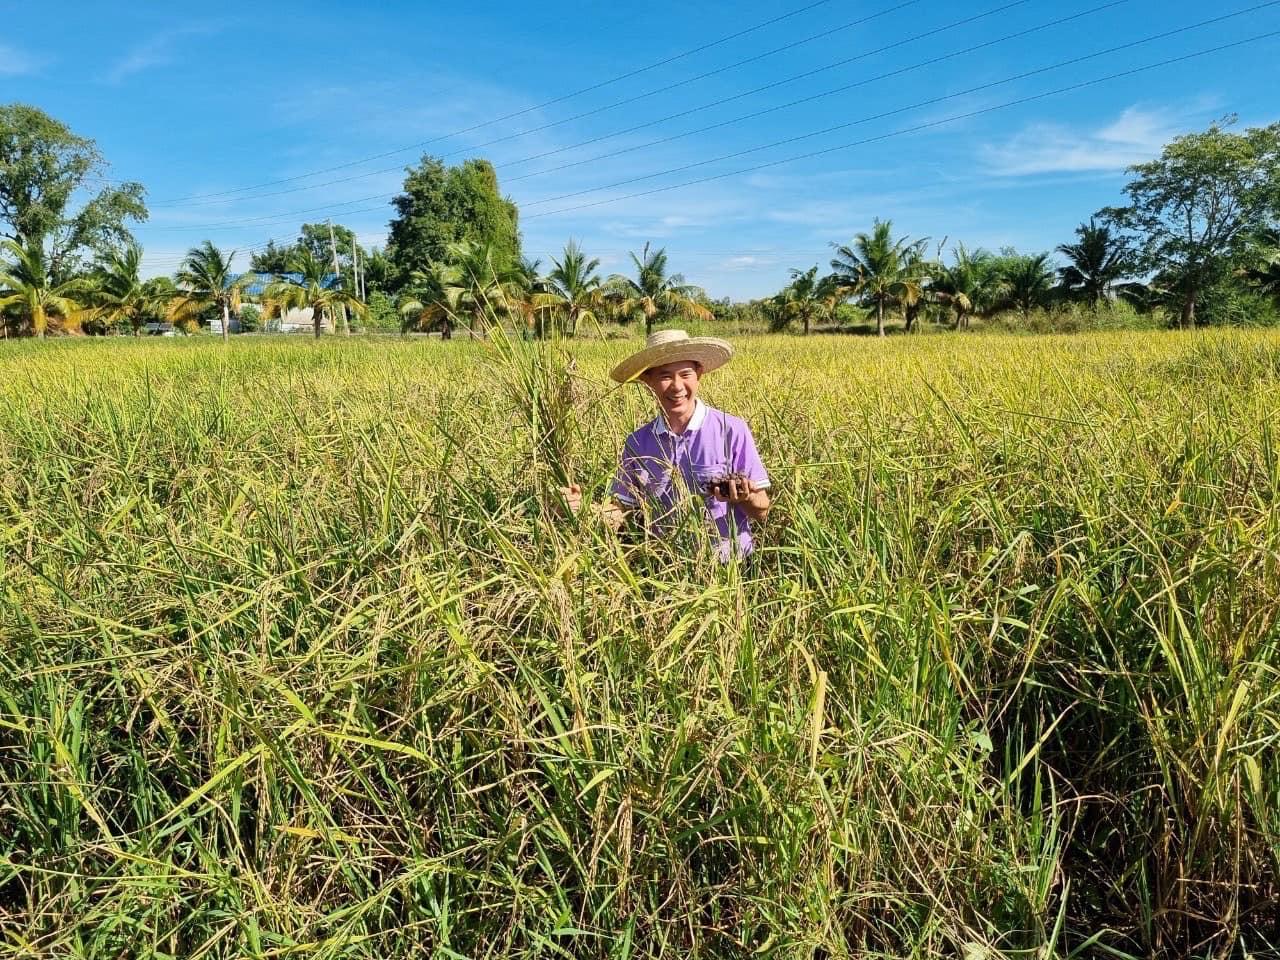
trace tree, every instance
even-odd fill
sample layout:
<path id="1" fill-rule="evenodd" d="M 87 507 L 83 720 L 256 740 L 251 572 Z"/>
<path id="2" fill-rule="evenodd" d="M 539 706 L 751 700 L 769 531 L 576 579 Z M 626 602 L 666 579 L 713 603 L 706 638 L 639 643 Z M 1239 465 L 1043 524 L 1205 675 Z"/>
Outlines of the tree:
<path id="1" fill-rule="evenodd" d="M 303 249 L 296 252 L 287 264 L 289 274 L 298 274 L 297 278 L 287 275 L 269 285 L 263 297 L 265 313 L 270 317 L 287 313 L 291 309 L 311 309 L 314 335 L 320 339 L 324 315 L 335 321 L 339 309 L 349 309 L 358 317 L 365 312 L 364 304 L 351 292 L 342 288 L 339 279 L 333 274 L 329 265 L 317 258 L 309 250 Z"/>
<path id="2" fill-rule="evenodd" d="M 506 316 L 527 321 L 527 305 L 524 301 L 530 282 L 530 265 L 522 260 L 513 263 L 502 261 L 492 245 L 463 241 L 446 247 L 447 260 L 456 270 L 456 290 L 445 290 L 455 315 L 467 319 L 470 337 L 475 338 L 477 330 L 483 330 L 497 316 Z"/>
<path id="3" fill-rule="evenodd" d="M 912 259 L 910 251 L 914 249 L 919 253 L 925 240 L 911 242 L 906 236 L 895 240 L 892 236 L 892 222 L 875 220 L 871 234 L 859 233 L 851 245 L 831 244 L 837 252 L 830 265 L 842 283 L 864 303 L 875 307 L 877 320 L 877 335 L 885 336 L 884 318 L 886 309 L 900 302 L 920 296 L 920 282 L 907 268 Z"/>
<path id="4" fill-rule="evenodd" d="M 395 268 L 389 257 L 380 249 L 375 247 L 371 249 L 361 263 L 361 271 L 365 295 L 370 297 L 374 292 L 391 293 L 395 290 Z"/>
<path id="5" fill-rule="evenodd" d="M 99 251 L 132 240 L 125 221 L 143 221 L 147 216 L 141 184 L 124 182 L 95 191 L 77 210 L 72 201 L 105 173 L 105 164 L 93 141 L 74 134 L 68 127 L 30 105 L 0 105 L 0 237 L 8 238 L 28 253 L 39 249 L 43 264 L 53 282 L 66 281 L 80 266 L 83 251 Z"/>
<path id="6" fill-rule="evenodd" d="M 1048 302 L 1053 285 L 1054 273 L 1048 262 L 1048 253 L 1033 255 L 1018 255 L 1011 252 L 1000 258 L 998 265 L 1000 295 L 1005 303 L 1014 307 L 1025 319 L 1032 309 L 1045 306 Z"/>
<path id="7" fill-rule="evenodd" d="M 1056 250 L 1067 258 L 1069 263 L 1058 271 L 1061 286 L 1070 295 L 1079 296 L 1094 307 L 1110 295 L 1115 285 L 1133 272 L 1131 245 L 1125 237 L 1112 231 L 1108 224 L 1098 224 L 1095 217 L 1086 224 L 1080 224 L 1075 230 L 1077 242 L 1059 245 Z"/>
<path id="8" fill-rule="evenodd" d="M 479 248 L 489 247 L 491 263 L 500 273 L 520 261 L 520 245 L 517 208 L 511 201 L 501 196 L 495 171 L 488 161 L 473 159 L 454 167 L 446 167 L 441 160 L 424 156 L 418 167 L 407 169 L 403 192 L 392 200 L 397 213 L 391 223 L 387 254 L 395 269 L 397 287 L 407 284 L 414 270 L 423 270 L 429 262 L 448 262 L 450 245 L 467 241 Z"/>
<path id="9" fill-rule="evenodd" d="M 790 270 L 791 283 L 778 294 L 770 318 L 770 326 L 773 331 L 783 330 L 797 319 L 802 323 L 804 335 L 809 335 L 812 321 L 829 317 L 835 305 L 837 281 L 833 276 L 817 277 L 819 267 L 815 266 L 806 271 L 795 269 Z"/>
<path id="10" fill-rule="evenodd" d="M 953 253 L 953 264 L 939 269 L 932 286 L 938 301 L 950 308 L 955 318 L 954 329 L 968 328 L 971 315 L 985 313 L 994 306 L 1000 290 L 1000 279 L 995 258 L 988 252 L 980 249 L 971 253 L 960 243 Z"/>
<path id="11" fill-rule="evenodd" d="M 277 246 L 273 240 L 269 240 L 266 246 L 259 251 L 250 255 L 250 268 L 253 272 L 272 274 L 281 274 L 287 271 L 287 261 L 296 249 L 296 245 L 282 246 Z"/>
<path id="12" fill-rule="evenodd" d="M 428 333 L 438 326 L 443 340 L 451 339 L 459 299 L 463 291 L 461 270 L 453 264 L 429 263 L 425 270 L 415 271 L 411 277 L 410 286 L 398 303 L 398 311 L 401 317 L 403 333 L 415 329 Z"/>
<path id="13" fill-rule="evenodd" d="M 1271 296 L 1280 302 L 1280 229 L 1266 229 L 1257 239 L 1251 263 L 1241 271 L 1247 282 L 1261 293 Z"/>
<path id="14" fill-rule="evenodd" d="M 1108 221 L 1136 235 L 1139 267 L 1149 272 L 1167 274 L 1180 295 L 1180 326 L 1187 329 L 1196 325 L 1198 303 L 1205 290 L 1231 272 L 1253 236 L 1280 217 L 1280 123 L 1245 130 L 1241 135 L 1223 129 L 1235 121 L 1229 117 L 1222 125 L 1212 124 L 1206 132 L 1183 135 L 1165 146 L 1159 159 L 1128 168 L 1135 177 L 1125 188 L 1130 205 L 1101 212 Z"/>
<path id="15" fill-rule="evenodd" d="M 127 326 L 136 337 L 148 319 L 164 312 L 174 292 L 166 285 L 140 279 L 142 250 L 134 241 L 120 250 L 112 250 L 100 255 L 91 278 L 91 290 L 86 298 L 95 316 L 108 327 Z"/>
<path id="16" fill-rule="evenodd" d="M 605 286 L 605 292 L 613 300 L 620 315 L 633 316 L 638 312 L 644 316 L 646 337 L 650 334 L 655 323 L 682 314 L 701 320 L 712 320 L 712 312 L 696 299 L 699 290 L 686 282 L 682 274 L 667 275 L 668 259 L 664 247 L 650 252 L 650 244 L 646 243 L 639 258 L 634 252 L 629 253 L 638 275 L 634 279 L 621 275 L 611 275 Z"/>
<path id="17" fill-rule="evenodd" d="M 940 266 L 937 262 L 928 258 L 924 252 L 925 240 L 921 240 L 907 248 L 904 253 L 903 269 L 906 280 L 899 301 L 904 320 L 904 332 L 911 333 L 920 315 L 931 301 L 932 287 Z"/>
<path id="18" fill-rule="evenodd" d="M 229 336 L 231 312 L 238 310 L 244 289 L 253 278 L 250 273 L 237 277 L 232 274 L 231 265 L 235 256 L 234 250 L 228 256 L 207 240 L 199 247 L 191 248 L 176 276 L 179 293 L 173 304 L 173 317 L 180 322 L 189 322 L 205 309 L 218 308 L 222 315 L 222 336 L 225 342 Z"/>
<path id="19" fill-rule="evenodd" d="M 84 314 L 83 297 L 84 281 L 75 279 L 58 282 L 51 275 L 48 258 L 43 247 L 38 242 L 24 247 L 7 238 L 0 242 L 0 249 L 15 258 L 11 265 L 0 266 L 0 311 L 12 310 L 28 325 L 37 337 L 44 338 L 51 318 L 61 318 L 69 329 L 77 327 Z"/>
<path id="20" fill-rule="evenodd" d="M 546 290 L 541 294 L 540 307 L 552 311 L 562 318 L 562 330 L 571 337 L 576 335 L 580 323 L 595 321 L 602 299 L 602 284 L 597 272 L 600 262 L 598 258 L 588 259 L 576 242 L 570 239 L 559 259 L 552 258 L 553 268 L 548 275 Z"/>

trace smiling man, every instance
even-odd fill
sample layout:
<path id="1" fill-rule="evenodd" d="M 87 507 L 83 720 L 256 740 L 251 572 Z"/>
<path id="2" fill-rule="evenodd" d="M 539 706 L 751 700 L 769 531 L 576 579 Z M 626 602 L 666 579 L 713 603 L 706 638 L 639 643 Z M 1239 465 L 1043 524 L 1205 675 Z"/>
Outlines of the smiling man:
<path id="1" fill-rule="evenodd" d="M 699 499 L 716 536 L 716 551 L 723 562 L 735 553 L 744 557 L 752 552 L 751 520 L 760 521 L 769 513 L 769 478 L 759 457 L 751 431 L 743 420 L 706 405 L 698 396 L 702 377 L 728 362 L 732 355 L 731 345 L 717 338 L 689 337 L 683 330 L 664 330 L 649 336 L 645 347 L 612 369 L 611 378 L 620 383 L 640 381 L 653 393 L 659 409 L 658 416 L 628 436 L 611 490 L 612 500 L 596 508 L 612 527 L 620 527 L 634 511 L 648 515 L 650 531 L 660 534 L 666 530 L 680 505 Z M 581 489 L 576 486 L 564 490 L 571 509 L 577 512 L 581 503 Z"/>

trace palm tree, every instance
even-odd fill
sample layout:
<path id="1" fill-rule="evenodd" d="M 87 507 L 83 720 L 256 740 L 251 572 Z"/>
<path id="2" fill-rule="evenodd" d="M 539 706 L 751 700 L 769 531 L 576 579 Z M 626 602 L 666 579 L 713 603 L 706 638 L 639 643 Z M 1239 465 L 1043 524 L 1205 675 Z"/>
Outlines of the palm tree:
<path id="1" fill-rule="evenodd" d="M 142 249 L 132 241 L 122 249 L 109 251 L 100 257 L 92 277 L 93 287 L 87 299 L 95 315 L 109 326 L 127 325 L 136 337 L 148 317 L 164 312 L 173 295 L 171 290 L 153 281 L 143 281 L 140 276 Z"/>
<path id="2" fill-rule="evenodd" d="M 541 275 L 541 260 L 522 257 L 511 268 L 508 283 L 502 288 L 504 312 L 513 320 L 519 320 L 524 330 L 540 340 L 546 336 L 551 311 L 544 298 L 550 289 L 548 280 Z"/>
<path id="3" fill-rule="evenodd" d="M 878 336 L 885 336 L 884 317 L 886 308 L 921 295 L 920 282 L 906 269 L 912 258 L 910 250 L 920 251 L 925 240 L 911 242 L 906 236 L 895 240 L 892 236 L 892 222 L 875 220 L 871 234 L 859 233 L 851 245 L 832 244 L 837 253 L 830 263 L 834 273 L 849 290 L 866 304 L 875 305 Z"/>
<path id="4" fill-rule="evenodd" d="M 600 262 L 598 258 L 588 259 L 576 242 L 571 239 L 566 245 L 560 259 L 552 258 L 553 268 L 546 278 L 546 288 L 540 297 L 540 307 L 550 310 L 562 317 L 564 330 L 570 337 L 575 336 L 580 322 L 594 322 L 602 300 L 601 280 L 596 272 Z"/>
<path id="5" fill-rule="evenodd" d="M 1080 296 L 1094 306 L 1110 294 L 1114 285 L 1133 269 L 1129 243 L 1122 236 L 1113 235 L 1108 225 L 1097 225 L 1093 218 L 1088 224 L 1081 224 L 1076 228 L 1077 242 L 1059 245 L 1056 251 L 1067 257 L 1070 263 L 1058 270 L 1061 285 L 1067 292 Z"/>
<path id="6" fill-rule="evenodd" d="M 315 257 L 311 251 L 304 248 L 294 252 L 287 262 L 291 273 L 298 275 L 296 279 L 292 276 L 282 275 L 268 286 L 264 294 L 264 304 L 268 316 L 285 313 L 291 309 L 311 309 L 314 333 L 317 339 L 321 337 L 323 316 L 328 315 L 331 321 L 336 319 L 338 309 L 347 307 L 357 316 L 363 316 L 366 305 L 349 291 L 342 289 L 339 279 L 328 272 L 326 264 Z"/>
<path id="7" fill-rule="evenodd" d="M 236 251 L 227 255 L 207 240 L 199 247 L 191 248 L 175 278 L 180 292 L 171 309 L 171 314 L 177 321 L 188 320 L 210 307 L 220 308 L 222 315 L 222 336 L 225 342 L 229 336 L 230 312 L 238 310 L 244 290 L 253 279 L 251 273 L 236 277 L 230 270 Z"/>
<path id="8" fill-rule="evenodd" d="M 1031 310 L 1046 304 L 1052 289 L 1053 271 L 1048 265 L 1048 252 L 1037 255 L 1014 256 L 1003 259 L 1001 285 L 1004 299 L 1018 310 L 1025 319 Z"/>
<path id="9" fill-rule="evenodd" d="M 927 240 L 922 239 L 905 250 L 904 267 L 905 281 L 903 292 L 899 298 L 904 320 L 904 332 L 911 333 L 920 315 L 931 301 L 931 289 L 940 266 L 937 262 L 929 259 L 925 256 L 924 247 Z"/>
<path id="10" fill-rule="evenodd" d="M 816 265 L 805 272 L 795 268 L 790 271 L 792 281 L 776 298 L 776 311 L 772 328 L 777 329 L 786 328 L 794 319 L 802 322 L 804 335 L 810 334 L 812 321 L 829 317 L 838 298 L 836 294 L 837 282 L 832 276 L 817 278 L 818 269 Z"/>
<path id="11" fill-rule="evenodd" d="M 48 263 L 42 243 L 34 243 L 24 247 L 7 238 L 0 245 L 2 249 L 14 258 L 13 264 L 0 265 L 0 310 L 16 308 L 20 316 L 28 322 L 37 337 L 45 337 L 51 318 L 60 318 L 69 327 L 77 327 L 85 312 L 83 303 L 85 287 L 83 280 L 57 282 L 51 277 Z"/>
<path id="12" fill-rule="evenodd" d="M 976 313 L 980 314 L 993 307 L 999 288 L 999 279 L 995 270 L 992 256 L 981 249 L 971 253 L 960 243 L 954 252 L 954 263 L 939 270 L 932 286 L 938 301 L 949 306 L 955 316 L 954 329 L 958 330 L 969 326 L 970 317 Z"/>
<path id="13" fill-rule="evenodd" d="M 696 300 L 697 288 L 687 283 L 681 274 L 667 275 L 667 255 L 664 248 L 651 251 L 647 242 L 640 257 L 630 253 L 637 275 L 635 279 L 615 274 L 606 281 L 606 293 L 614 302 L 620 315 L 633 316 L 638 312 L 644 315 L 646 336 L 650 335 L 656 321 L 676 315 L 684 314 L 700 320 L 712 320 L 712 312 Z"/>
<path id="14" fill-rule="evenodd" d="M 447 245 L 446 249 L 451 266 L 457 271 L 457 290 L 451 294 L 455 316 L 467 317 L 470 337 L 475 338 L 477 329 L 482 329 L 498 315 L 506 315 L 527 320 L 531 310 L 527 301 L 530 288 L 536 278 L 537 264 L 525 261 L 513 266 L 506 264 L 496 257 L 493 245 L 461 241 Z"/>
<path id="15" fill-rule="evenodd" d="M 454 265 L 430 261 L 425 271 L 416 270 L 412 272 L 408 289 L 397 306 L 402 319 L 402 331 L 417 329 L 428 333 L 439 325 L 443 340 L 451 339 L 459 298 L 463 291 L 461 284 L 461 271 Z"/>
<path id="16" fill-rule="evenodd" d="M 1258 239 L 1257 245 L 1259 252 L 1257 262 L 1243 271 L 1244 278 L 1258 291 L 1280 300 L 1280 230 L 1271 229 L 1264 232 Z"/>

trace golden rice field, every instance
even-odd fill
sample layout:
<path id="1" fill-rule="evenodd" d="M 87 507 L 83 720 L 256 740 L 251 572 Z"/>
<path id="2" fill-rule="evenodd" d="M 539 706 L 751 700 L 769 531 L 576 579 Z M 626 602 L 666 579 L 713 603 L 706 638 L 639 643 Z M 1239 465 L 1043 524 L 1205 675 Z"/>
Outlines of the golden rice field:
<path id="1" fill-rule="evenodd" d="M 0 343 L 0 955 L 19 957 L 489 958 L 1264 957 L 1280 946 L 1280 335 L 1118 333 L 1066 337 L 742 338 L 732 365 L 706 379 L 705 398 L 748 419 L 775 484 L 775 505 L 753 566 L 718 567 L 688 544 L 619 541 L 590 519 L 562 520 L 551 491 L 565 475 L 601 495 L 625 432 L 652 413 L 638 388 L 609 392 L 604 374 L 635 342 L 573 344 L 570 381 L 554 347 L 357 340 Z"/>

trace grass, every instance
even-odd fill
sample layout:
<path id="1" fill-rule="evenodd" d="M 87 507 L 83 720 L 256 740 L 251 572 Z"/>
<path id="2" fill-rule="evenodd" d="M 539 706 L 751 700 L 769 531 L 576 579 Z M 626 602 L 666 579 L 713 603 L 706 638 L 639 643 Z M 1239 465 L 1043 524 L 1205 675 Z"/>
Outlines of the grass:
<path id="1" fill-rule="evenodd" d="M 706 399 L 748 418 L 776 486 L 756 566 L 720 568 L 673 544 L 620 544 L 590 520 L 558 520 L 544 490 L 566 474 L 602 496 L 623 434 L 651 413 L 638 390 L 606 391 L 605 372 L 632 343 L 575 346 L 571 383 L 562 361 L 519 344 L 330 341 L 0 344 L 0 953 L 32 957 L 876 957 L 1263 956 L 1280 944 L 1280 627 L 1279 337 L 1268 334 L 1111 334 L 1071 337 L 755 338 L 705 384 Z"/>

